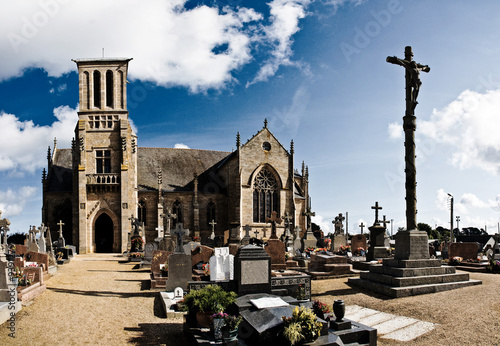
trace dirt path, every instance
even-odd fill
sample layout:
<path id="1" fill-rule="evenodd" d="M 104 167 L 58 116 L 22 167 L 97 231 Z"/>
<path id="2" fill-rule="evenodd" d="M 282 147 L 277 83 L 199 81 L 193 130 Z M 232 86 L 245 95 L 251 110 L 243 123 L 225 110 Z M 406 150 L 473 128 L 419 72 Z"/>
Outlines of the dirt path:
<path id="1" fill-rule="evenodd" d="M 166 320 L 157 293 L 147 289 L 148 270 L 133 269 L 135 264 L 118 262 L 124 259 L 115 255 L 80 255 L 70 263 L 60 267 L 58 274 L 47 281 L 47 291 L 19 313 L 16 322 L 16 339 L 10 338 L 5 323 L 0 329 L 0 345 L 78 345 L 82 344 L 109 345 L 138 344 L 143 345 L 188 345 L 182 333 L 182 319 Z M 410 342 L 400 343 L 386 339 L 378 338 L 378 345 L 500 345 L 500 275 L 484 274 L 470 274 L 471 278 L 483 280 L 483 284 L 434 294 L 396 299 L 388 299 L 382 296 L 347 286 L 347 278 L 312 281 L 313 297 L 331 305 L 335 299 L 343 299 L 347 305 L 357 305 L 397 315 L 409 317 L 438 324 L 435 329 Z"/>
<path id="2" fill-rule="evenodd" d="M 79 255 L 69 263 L 59 267 L 58 273 L 47 282 L 47 291 L 21 310 L 16 317 L 16 325 L 15 340 L 8 336 L 9 332 L 4 324 L 0 333 L 0 345 L 77 345 L 84 344 L 101 345 L 146 344 L 186 345 L 182 335 L 182 320 L 165 320 L 157 292 L 147 291 L 148 270 L 136 270 L 133 263 L 118 263 L 125 258 L 112 254 Z"/>

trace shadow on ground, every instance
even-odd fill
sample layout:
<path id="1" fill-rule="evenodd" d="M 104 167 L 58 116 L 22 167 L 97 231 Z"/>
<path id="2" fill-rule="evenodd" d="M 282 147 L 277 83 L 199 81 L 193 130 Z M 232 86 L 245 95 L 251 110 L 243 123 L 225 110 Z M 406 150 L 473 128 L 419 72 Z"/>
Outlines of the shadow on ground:
<path id="1" fill-rule="evenodd" d="M 59 293 L 73 294 L 82 295 L 102 297 L 113 297 L 124 298 L 145 297 L 154 297 L 159 293 L 155 292 L 126 292 L 104 291 L 89 291 L 79 290 L 65 289 L 54 287 L 47 287 L 47 290 L 50 290 Z"/>
<path id="2" fill-rule="evenodd" d="M 144 323 L 136 327 L 125 327 L 124 330 L 129 332 L 140 333 L 140 335 L 130 338 L 129 343 L 141 345 L 151 345 L 184 346 L 190 346 L 183 332 L 183 323 L 162 323 L 158 324 Z"/>

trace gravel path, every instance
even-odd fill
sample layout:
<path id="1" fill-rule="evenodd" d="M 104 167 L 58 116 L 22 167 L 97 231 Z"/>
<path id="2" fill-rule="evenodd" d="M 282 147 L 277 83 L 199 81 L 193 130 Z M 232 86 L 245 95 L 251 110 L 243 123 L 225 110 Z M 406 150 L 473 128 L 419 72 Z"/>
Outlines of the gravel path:
<path id="1" fill-rule="evenodd" d="M 124 259 L 116 255 L 93 255 L 78 255 L 69 264 L 59 267 L 59 272 L 47 282 L 47 291 L 22 310 L 16 317 L 16 339 L 9 338 L 5 323 L 0 334 L 0 345 L 78 345 L 82 344 L 107 345 L 140 344 L 145 345 L 188 345 L 182 333 L 182 319 L 166 320 L 157 293 L 147 289 L 148 271 L 133 269 L 136 264 L 118 262 Z M 470 273 L 471 278 L 482 280 L 484 284 L 440 293 L 397 299 L 388 299 L 382 296 L 347 286 L 347 278 L 312 281 L 313 297 L 331 305 L 335 299 L 343 299 L 347 305 L 357 305 L 397 315 L 409 317 L 438 324 L 435 329 L 406 344 L 417 345 L 500 345 L 500 275 Z M 379 338 L 378 345 L 398 345 L 402 343 L 387 339 Z"/>
<path id="2" fill-rule="evenodd" d="M 145 344 L 156 345 L 160 344 L 186 346 L 182 334 L 182 320 L 165 320 L 157 292 L 147 291 L 148 270 L 139 270 L 133 269 L 136 263 L 118 263 L 125 258 L 113 254 L 103 255 L 92 255 L 79 255 L 69 263 L 59 267 L 58 273 L 47 282 L 47 291 L 34 300 L 31 305 L 25 307 L 17 314 L 15 339 L 9 338 L 5 323 L 0 334 L 0 345 L 79 345 L 83 344 L 102 345 Z"/>

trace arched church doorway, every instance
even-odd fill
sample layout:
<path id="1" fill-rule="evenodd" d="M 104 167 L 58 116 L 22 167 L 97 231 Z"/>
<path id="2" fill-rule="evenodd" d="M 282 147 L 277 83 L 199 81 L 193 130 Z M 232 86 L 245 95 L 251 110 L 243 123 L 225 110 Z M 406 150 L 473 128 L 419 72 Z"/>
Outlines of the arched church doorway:
<path id="1" fill-rule="evenodd" d="M 109 253 L 113 252 L 113 222 L 110 216 L 104 213 L 99 216 L 95 222 L 95 245 L 96 247 L 95 252 L 102 253 Z"/>

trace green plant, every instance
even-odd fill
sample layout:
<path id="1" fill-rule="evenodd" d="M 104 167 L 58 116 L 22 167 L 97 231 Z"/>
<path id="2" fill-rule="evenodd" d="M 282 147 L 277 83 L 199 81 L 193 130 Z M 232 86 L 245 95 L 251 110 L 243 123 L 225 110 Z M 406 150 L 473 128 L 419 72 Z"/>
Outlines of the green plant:
<path id="1" fill-rule="evenodd" d="M 24 275 L 23 271 L 18 268 L 20 267 L 15 267 L 15 270 L 12 276 L 13 278 L 22 279 Z"/>
<path id="2" fill-rule="evenodd" d="M 303 285 L 299 285 L 296 290 L 295 293 L 295 298 L 298 300 L 305 300 L 306 298 L 306 294 L 305 287 Z"/>
<path id="3" fill-rule="evenodd" d="M 230 331 L 236 330 L 241 322 L 242 322 L 242 317 L 240 316 L 229 315 L 225 313 L 223 317 L 224 321 L 224 326 L 221 328 Z"/>
<path id="4" fill-rule="evenodd" d="M 184 298 L 184 303 L 190 311 L 198 312 L 224 311 L 227 307 L 235 302 L 237 295 L 235 292 L 227 292 L 217 285 L 208 285 L 198 290 L 191 290 Z"/>
<path id="5" fill-rule="evenodd" d="M 293 310 L 292 317 L 288 318 L 284 316 L 282 317 L 284 324 L 283 336 L 293 345 L 303 340 L 307 342 L 316 340 L 320 335 L 322 324 L 318 322 L 316 316 L 311 309 L 303 307 L 297 307 Z"/>

